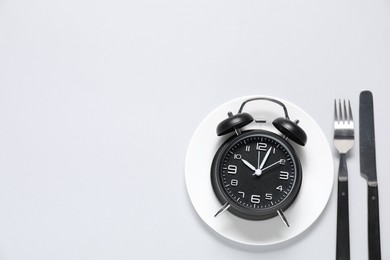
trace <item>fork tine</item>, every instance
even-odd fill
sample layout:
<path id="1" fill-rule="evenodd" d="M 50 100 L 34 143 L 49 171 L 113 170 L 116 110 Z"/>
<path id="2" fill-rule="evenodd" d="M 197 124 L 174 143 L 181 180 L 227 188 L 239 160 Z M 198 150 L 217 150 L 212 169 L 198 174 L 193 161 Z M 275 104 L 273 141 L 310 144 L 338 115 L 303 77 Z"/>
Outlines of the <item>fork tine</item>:
<path id="1" fill-rule="evenodd" d="M 350 100 L 348 100 L 349 111 L 348 109 L 349 113 L 349 122 L 353 122 L 352 110 L 351 107 Z"/>
<path id="2" fill-rule="evenodd" d="M 346 101 L 344 98 L 343 103 L 343 111 L 344 117 L 343 115 L 344 119 L 344 123 L 349 123 L 349 119 L 348 112 L 346 106 Z"/>
<path id="3" fill-rule="evenodd" d="M 349 99 L 335 99 L 334 102 L 334 122 L 340 125 L 343 124 L 349 124 L 347 125 L 353 124 L 353 118 L 351 104 Z"/>
<path id="4" fill-rule="evenodd" d="M 341 103 L 341 99 L 340 98 L 338 104 L 339 102 L 339 123 L 342 122 L 344 122 L 344 114 L 343 112 Z"/>
<path id="5" fill-rule="evenodd" d="M 337 100 L 335 98 L 334 103 L 334 120 L 337 121 L 338 121 L 337 105 Z"/>

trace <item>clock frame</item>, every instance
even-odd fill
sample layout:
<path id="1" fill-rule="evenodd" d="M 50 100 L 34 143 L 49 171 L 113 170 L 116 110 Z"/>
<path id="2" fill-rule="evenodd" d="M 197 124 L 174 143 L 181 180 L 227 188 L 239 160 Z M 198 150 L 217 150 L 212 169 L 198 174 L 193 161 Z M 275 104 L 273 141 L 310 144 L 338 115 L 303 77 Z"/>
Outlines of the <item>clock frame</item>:
<path id="1" fill-rule="evenodd" d="M 219 123 L 216 130 L 219 137 L 235 131 L 235 134 L 226 140 L 217 151 L 211 164 L 211 182 L 215 195 L 223 205 L 214 216 L 218 216 L 227 210 L 240 218 L 251 220 L 265 220 L 279 215 L 286 226 L 290 226 L 283 212 L 294 202 L 298 195 L 302 180 L 302 170 L 298 155 L 288 141 L 289 140 L 303 146 L 307 143 L 307 135 L 299 125 L 299 121 L 291 121 L 286 107 L 283 103 L 276 99 L 264 97 L 258 97 L 245 100 L 241 105 L 236 115 L 228 111 L 228 118 Z M 242 131 L 243 127 L 256 120 L 249 113 L 242 112 L 245 105 L 253 101 L 269 101 L 280 105 L 283 109 L 285 116 L 274 119 L 272 124 L 282 135 L 269 131 L 260 129 Z M 259 123 L 267 123 L 261 120 L 255 121 Z"/>
<path id="2" fill-rule="evenodd" d="M 300 161 L 292 146 L 286 140 L 274 133 L 263 130 L 253 130 L 244 132 L 237 136 L 233 136 L 223 143 L 218 150 L 213 160 L 211 170 L 211 182 L 215 193 L 218 199 L 223 205 L 229 203 L 228 211 L 239 217 L 250 220 L 262 220 L 271 218 L 277 216 L 279 211 L 285 211 L 293 202 L 298 194 L 302 180 L 302 173 Z"/>

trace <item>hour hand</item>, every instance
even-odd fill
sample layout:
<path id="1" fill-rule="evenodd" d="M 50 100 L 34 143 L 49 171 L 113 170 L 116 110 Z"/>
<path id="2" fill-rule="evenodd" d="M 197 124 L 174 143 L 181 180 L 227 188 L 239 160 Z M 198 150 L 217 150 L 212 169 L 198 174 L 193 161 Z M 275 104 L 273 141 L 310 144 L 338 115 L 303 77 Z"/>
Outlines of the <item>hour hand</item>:
<path id="1" fill-rule="evenodd" d="M 254 171 L 256 171 L 256 168 L 246 160 L 245 159 L 241 159 L 242 162 L 249 168 Z"/>

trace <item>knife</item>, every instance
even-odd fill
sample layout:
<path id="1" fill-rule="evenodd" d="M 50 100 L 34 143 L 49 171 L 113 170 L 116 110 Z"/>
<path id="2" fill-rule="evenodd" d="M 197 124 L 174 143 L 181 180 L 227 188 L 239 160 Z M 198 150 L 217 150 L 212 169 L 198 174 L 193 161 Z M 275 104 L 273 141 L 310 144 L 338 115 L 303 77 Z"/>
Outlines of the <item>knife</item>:
<path id="1" fill-rule="evenodd" d="M 367 180 L 368 186 L 368 248 L 369 260 L 380 260 L 381 258 L 380 236 L 379 213 L 378 188 L 376 166 L 375 141 L 374 116 L 373 101 L 373 97 L 370 91 L 367 90 L 360 93 L 359 123 L 360 141 L 360 167 L 361 175 Z"/>

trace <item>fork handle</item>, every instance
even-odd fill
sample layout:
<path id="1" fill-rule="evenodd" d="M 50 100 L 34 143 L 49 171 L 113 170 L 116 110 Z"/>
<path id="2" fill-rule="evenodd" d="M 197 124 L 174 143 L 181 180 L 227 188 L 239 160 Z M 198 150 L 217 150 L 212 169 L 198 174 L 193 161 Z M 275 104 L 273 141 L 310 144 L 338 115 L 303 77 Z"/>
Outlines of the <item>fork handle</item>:
<path id="1" fill-rule="evenodd" d="M 336 260 L 350 260 L 350 247 L 349 224 L 349 218 L 348 185 L 348 173 L 346 161 L 346 154 L 340 154 L 339 177 L 338 182 L 337 221 L 336 254 Z"/>

